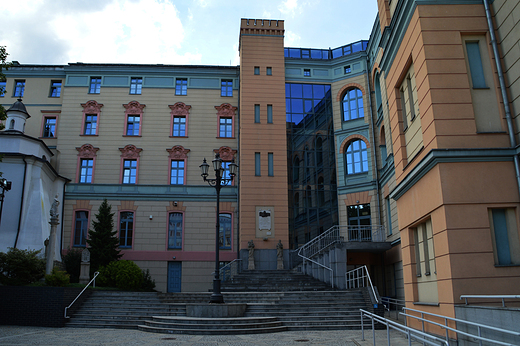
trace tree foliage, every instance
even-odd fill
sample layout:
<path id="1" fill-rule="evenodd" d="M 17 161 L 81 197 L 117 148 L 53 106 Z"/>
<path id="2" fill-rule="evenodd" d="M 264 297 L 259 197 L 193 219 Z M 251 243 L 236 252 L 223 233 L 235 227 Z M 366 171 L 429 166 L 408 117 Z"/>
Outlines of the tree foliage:
<path id="1" fill-rule="evenodd" d="M 94 230 L 89 230 L 89 235 L 87 242 L 89 246 L 90 256 L 90 265 L 91 273 L 95 272 L 102 266 L 107 266 L 110 262 L 118 260 L 122 255 L 118 249 L 119 241 L 116 235 L 117 231 L 113 229 L 113 219 L 114 213 L 111 212 L 111 204 L 110 206 L 105 198 L 98 210 L 98 214 L 96 214 L 97 221 L 93 221 L 93 226 Z"/>
<path id="2" fill-rule="evenodd" d="M 5 82 L 6 78 L 3 72 L 4 70 L 8 70 L 8 69 L 12 64 L 6 61 L 7 59 L 8 54 L 5 46 L 0 46 L 0 82 Z M 0 121 L 6 120 L 6 111 L 4 107 L 0 104 Z M 5 92 L 4 88 L 0 85 L 0 94 L 4 93 Z M 4 128 L 4 123 L 0 122 L 0 130 Z"/>
<path id="3" fill-rule="evenodd" d="M 100 268 L 99 283 L 101 286 L 114 287 L 124 290 L 138 290 L 141 288 L 143 281 L 143 274 L 141 270 L 133 261 L 127 260 L 113 261 L 108 266 Z"/>
<path id="4" fill-rule="evenodd" d="M 41 250 L 22 250 L 10 247 L 7 253 L 0 252 L 0 283 L 7 285 L 26 285 L 37 281 L 43 278 L 45 274 L 45 260 L 39 257 Z"/>

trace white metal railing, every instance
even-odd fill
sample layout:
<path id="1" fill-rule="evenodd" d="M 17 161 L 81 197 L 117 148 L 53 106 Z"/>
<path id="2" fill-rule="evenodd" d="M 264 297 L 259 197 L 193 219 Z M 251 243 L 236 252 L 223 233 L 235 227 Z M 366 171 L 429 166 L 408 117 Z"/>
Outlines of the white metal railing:
<path id="1" fill-rule="evenodd" d="M 382 242 L 386 241 L 385 236 L 384 226 L 380 225 L 360 225 L 358 226 L 338 226 L 341 233 L 346 234 L 346 240 L 349 242 Z"/>
<path id="2" fill-rule="evenodd" d="M 379 303 L 379 300 L 374 288 L 366 265 L 352 270 L 345 273 L 346 287 L 348 289 L 364 287 L 370 287 L 372 291 L 376 303 Z"/>
<path id="3" fill-rule="evenodd" d="M 468 305 L 468 298 L 485 299 L 501 299 L 502 303 L 502 307 L 505 307 L 505 299 L 520 299 L 520 295 L 462 295 L 461 294 L 460 299 L 465 299 L 465 304 Z"/>
<path id="4" fill-rule="evenodd" d="M 439 327 L 446 330 L 445 338 L 448 343 L 449 341 L 449 331 L 455 332 L 457 334 L 464 335 L 478 340 L 481 346 L 483 341 L 492 343 L 493 345 L 514 346 L 514 344 L 503 342 L 482 337 L 482 329 L 485 329 L 513 336 L 520 336 L 520 332 L 516 332 L 482 324 L 444 316 L 404 307 L 401 315 L 405 316 L 405 325 L 407 325 L 407 317 L 416 319 L 422 322 L 422 331 L 425 332 L 425 322 Z M 477 327 L 477 335 L 465 332 L 448 326 L 448 321 L 455 322 L 458 324 L 465 324 L 469 326 Z M 428 320 L 424 317 L 425 315 L 437 318 L 444 319 L 444 324 Z M 421 317 L 408 314 L 408 311 L 419 313 Z"/>
<path id="5" fill-rule="evenodd" d="M 334 272 L 332 268 L 327 266 L 312 259 L 315 256 L 321 253 L 326 249 L 334 244 L 342 241 L 342 238 L 339 233 L 339 226 L 333 226 L 328 230 L 313 239 L 301 247 L 298 252 L 298 256 L 302 257 L 303 261 L 303 266 L 305 266 L 307 261 L 315 264 L 329 271 L 332 288 L 334 288 Z"/>
<path id="6" fill-rule="evenodd" d="M 365 341 L 364 324 L 364 317 L 370 318 L 371 322 L 373 342 L 373 345 L 376 346 L 375 326 L 375 322 L 383 324 L 386 326 L 387 345 L 391 346 L 390 329 L 398 331 L 406 335 L 408 339 L 408 345 L 411 345 L 412 338 L 422 343 L 435 346 L 442 345 L 449 346 L 449 343 L 441 338 L 418 330 L 398 323 L 385 318 L 362 309 L 360 309 L 361 315 L 361 319 L 362 341 Z M 377 344 L 381 346 L 381 343 Z"/>
<path id="7" fill-rule="evenodd" d="M 381 300 L 385 307 L 385 308 L 389 313 L 390 318 L 391 316 L 392 310 L 392 306 L 396 307 L 395 308 L 395 318 L 399 320 L 399 313 L 400 307 L 405 307 L 405 300 L 392 298 L 388 297 L 381 297 Z"/>
<path id="8" fill-rule="evenodd" d="M 99 272 L 95 272 L 94 275 L 94 276 L 90 281 L 78 295 L 71 304 L 67 307 L 65 307 L 64 313 L 64 317 L 66 318 L 70 318 L 70 316 L 67 316 L 67 311 L 76 301 L 84 292 L 92 282 L 95 289 L 95 280 L 96 278 L 99 274 Z"/>
<path id="9" fill-rule="evenodd" d="M 238 275 L 240 262 L 243 260 L 239 259 L 234 259 L 234 260 L 222 267 L 219 271 L 219 275 L 222 282 L 232 280 L 234 276 Z"/>

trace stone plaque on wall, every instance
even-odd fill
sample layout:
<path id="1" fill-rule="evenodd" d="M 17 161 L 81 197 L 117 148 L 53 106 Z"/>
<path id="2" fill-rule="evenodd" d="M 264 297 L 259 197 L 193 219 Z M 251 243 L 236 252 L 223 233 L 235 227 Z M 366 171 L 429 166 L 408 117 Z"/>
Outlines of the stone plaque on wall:
<path id="1" fill-rule="evenodd" d="M 274 232 L 274 207 L 258 206 L 256 208 L 256 238 L 269 238 L 274 237 L 275 233 Z"/>

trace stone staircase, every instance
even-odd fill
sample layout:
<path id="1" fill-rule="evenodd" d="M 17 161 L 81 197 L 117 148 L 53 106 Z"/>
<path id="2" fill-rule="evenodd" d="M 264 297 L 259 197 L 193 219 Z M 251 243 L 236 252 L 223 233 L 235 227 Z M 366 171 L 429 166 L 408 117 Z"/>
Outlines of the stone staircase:
<path id="1" fill-rule="evenodd" d="M 373 311 L 368 293 L 365 289 L 351 290 L 334 290 L 328 285 L 301 274 L 286 271 L 260 272 L 244 272 L 236 277 L 232 282 L 223 282 L 222 288 L 225 304 L 248 304 L 244 316 L 237 318 L 199 318 L 186 316 L 186 305 L 206 303 L 210 300 L 211 292 L 185 293 L 147 293 L 108 291 L 93 291 L 91 295 L 71 318 L 67 326 L 74 327 L 103 328 L 137 328 L 144 331 L 174 334 L 227 334 L 270 333 L 288 330 L 322 330 L 355 329 L 360 328 L 360 308 Z"/>

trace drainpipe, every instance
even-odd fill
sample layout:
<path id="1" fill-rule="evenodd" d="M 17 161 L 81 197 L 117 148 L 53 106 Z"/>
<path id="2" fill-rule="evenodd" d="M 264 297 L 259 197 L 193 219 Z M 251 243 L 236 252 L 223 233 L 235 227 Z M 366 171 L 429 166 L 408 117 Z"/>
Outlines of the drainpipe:
<path id="1" fill-rule="evenodd" d="M 24 174 L 22 186 L 21 198 L 19 216 L 16 238 L 15 239 L 14 248 L 16 248 L 21 226 L 22 215 L 24 200 L 24 196 L 26 177 L 27 165 L 27 161 L 25 160 L 25 156 L 22 157 L 22 158 L 24 162 Z"/>
<path id="2" fill-rule="evenodd" d="M 504 107 L 510 142 L 512 148 L 517 147 L 514 131 L 513 122 L 511 116 L 511 112 L 509 104 L 509 98 L 508 98 L 504 75 L 501 64 L 496 37 L 492 20 L 491 12 L 488 0 L 483 0 L 486 14 L 487 22 L 490 34 L 491 42 L 493 50 L 493 54 L 495 59 L 497 71 Z M 516 175 L 518 191 L 520 196 L 520 162 L 518 156 L 515 153 L 513 157 Z"/>
<path id="3" fill-rule="evenodd" d="M 367 66 L 367 71 L 366 76 L 367 82 L 369 110 L 370 114 L 370 126 L 372 131 L 372 135 L 373 141 L 372 145 L 374 168 L 376 184 L 376 196 L 377 194 L 376 202 L 377 214 L 378 212 L 379 225 L 382 226 L 383 224 L 381 216 L 380 197 L 379 179 L 377 159 L 376 145 L 376 139 L 374 125 L 374 120 L 372 107 L 371 96 L 371 92 L 369 76 L 368 68 L 369 64 L 368 55 L 366 60 Z"/>
<path id="4" fill-rule="evenodd" d="M 236 181 L 235 182 L 237 186 L 237 210 L 236 214 L 237 220 L 237 228 L 235 233 L 237 241 L 237 259 L 240 259 L 240 177 L 241 173 L 240 168 L 237 173 Z M 237 139 L 237 144 L 238 162 L 241 166 L 241 163 L 239 159 L 241 154 L 240 149 L 240 138 L 241 134 L 240 127 L 240 67 L 238 67 L 236 76 L 238 77 L 238 100 L 237 114 L 235 123 L 237 128 L 239 129 Z M 241 262 L 239 265 L 240 271 L 242 271 Z"/>

